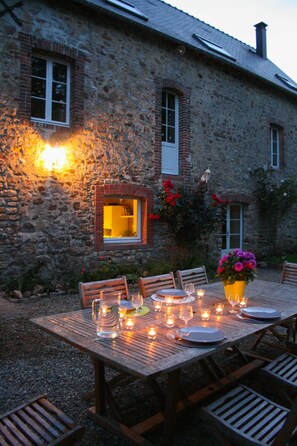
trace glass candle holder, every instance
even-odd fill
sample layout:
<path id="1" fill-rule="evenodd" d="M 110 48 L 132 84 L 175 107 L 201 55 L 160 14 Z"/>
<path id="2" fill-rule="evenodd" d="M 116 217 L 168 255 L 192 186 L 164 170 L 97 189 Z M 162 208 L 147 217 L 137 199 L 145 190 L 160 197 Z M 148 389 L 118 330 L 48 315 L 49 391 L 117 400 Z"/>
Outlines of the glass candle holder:
<path id="1" fill-rule="evenodd" d="M 172 305 L 173 303 L 173 296 L 167 295 L 169 296 L 165 296 L 165 301 L 166 305 Z"/>
<path id="2" fill-rule="evenodd" d="M 201 309 L 201 317 L 202 321 L 208 321 L 210 317 L 211 310 L 207 308 L 203 308 L 205 309 Z"/>
<path id="3" fill-rule="evenodd" d="M 125 328 L 128 330 L 133 330 L 134 326 L 135 323 L 133 318 L 129 317 L 126 320 L 125 324 Z"/>
<path id="4" fill-rule="evenodd" d="M 197 292 L 197 297 L 198 299 L 202 299 L 204 297 L 205 293 L 205 289 L 198 289 Z"/>
<path id="5" fill-rule="evenodd" d="M 147 327 L 147 335 L 148 339 L 152 340 L 156 339 L 157 335 L 157 326 L 153 325 L 151 325 Z"/>
<path id="6" fill-rule="evenodd" d="M 243 296 L 244 297 L 239 298 L 239 307 L 243 308 L 247 306 L 248 298 Z"/>
<path id="7" fill-rule="evenodd" d="M 174 326 L 175 321 L 175 317 L 174 314 L 168 313 L 170 314 L 166 314 L 165 319 L 165 326 L 169 328 L 173 328 Z"/>
<path id="8" fill-rule="evenodd" d="M 216 303 L 215 306 L 215 313 L 218 315 L 222 315 L 224 310 L 224 304 L 222 303 Z"/>
<path id="9" fill-rule="evenodd" d="M 156 301 L 154 301 L 154 308 L 156 312 L 160 312 L 162 309 L 162 302 Z"/>

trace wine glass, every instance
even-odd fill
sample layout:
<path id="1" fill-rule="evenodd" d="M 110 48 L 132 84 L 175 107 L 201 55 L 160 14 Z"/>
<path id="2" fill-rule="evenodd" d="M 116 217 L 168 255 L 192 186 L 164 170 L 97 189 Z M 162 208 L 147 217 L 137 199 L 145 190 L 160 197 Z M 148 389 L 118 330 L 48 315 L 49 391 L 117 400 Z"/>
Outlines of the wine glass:
<path id="1" fill-rule="evenodd" d="M 143 305 L 143 296 L 139 293 L 135 294 L 134 293 L 131 297 L 131 303 L 134 308 L 135 308 L 136 312 L 136 314 L 139 313 L 140 310 L 142 305 Z"/>
<path id="2" fill-rule="evenodd" d="M 187 327 L 188 321 L 192 319 L 193 317 L 193 309 L 191 305 L 181 305 L 180 307 L 179 318 L 183 320 L 185 322 L 185 326 L 183 332 L 182 332 L 184 336 L 187 336 L 189 333 L 189 331 Z"/>
<path id="3" fill-rule="evenodd" d="M 188 298 L 195 292 L 195 288 L 193 283 L 187 283 L 186 285 L 185 283 L 184 290 L 187 294 Z"/>
<path id="4" fill-rule="evenodd" d="M 234 307 L 239 303 L 239 299 L 237 295 L 229 295 L 227 299 L 228 299 L 228 301 L 232 307 L 231 311 L 230 309 L 229 312 L 229 313 L 236 314 L 237 312 L 238 311 L 234 310 Z"/>

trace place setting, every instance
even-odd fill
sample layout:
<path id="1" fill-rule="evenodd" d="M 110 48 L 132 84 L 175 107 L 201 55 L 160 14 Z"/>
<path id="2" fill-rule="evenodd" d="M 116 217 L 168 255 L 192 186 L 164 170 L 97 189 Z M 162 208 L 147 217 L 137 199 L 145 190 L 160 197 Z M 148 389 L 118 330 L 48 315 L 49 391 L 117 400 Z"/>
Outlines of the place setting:
<path id="1" fill-rule="evenodd" d="M 244 322 L 261 323 L 265 323 L 269 322 L 273 320 L 278 320 L 281 316 L 281 312 L 278 310 L 274 308 L 268 307 L 246 307 L 241 309 L 240 313 L 235 314 L 241 320 L 246 321 Z"/>
<path id="2" fill-rule="evenodd" d="M 192 291 L 183 290 L 177 289 L 163 289 L 157 291 L 156 294 L 152 294 L 151 297 L 152 300 L 160 302 L 163 304 L 168 305 L 178 305 L 195 301 L 195 297 L 192 295 Z"/>

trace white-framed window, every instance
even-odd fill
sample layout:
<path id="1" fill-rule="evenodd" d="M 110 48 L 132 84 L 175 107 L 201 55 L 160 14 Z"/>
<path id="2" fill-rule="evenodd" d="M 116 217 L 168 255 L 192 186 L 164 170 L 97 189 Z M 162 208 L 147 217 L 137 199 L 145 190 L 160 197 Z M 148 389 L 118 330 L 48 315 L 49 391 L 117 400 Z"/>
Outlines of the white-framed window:
<path id="1" fill-rule="evenodd" d="M 163 174 L 179 175 L 179 97 L 175 94 L 167 90 L 163 90 L 162 95 L 162 163 L 161 170 Z"/>
<path id="2" fill-rule="evenodd" d="M 104 243 L 125 243 L 141 242 L 141 200 L 134 197 L 125 197 L 109 196 L 104 198 L 103 215 L 103 235 Z"/>
<path id="3" fill-rule="evenodd" d="M 276 126 L 272 125 L 270 127 L 270 159 L 271 167 L 275 168 L 279 168 L 280 166 L 280 128 Z"/>
<path id="4" fill-rule="evenodd" d="M 34 55 L 32 59 L 31 90 L 31 120 L 38 122 L 46 122 L 54 124 L 68 126 L 69 124 L 70 96 L 70 65 L 55 59 L 46 58 L 42 56 Z"/>
<path id="5" fill-rule="evenodd" d="M 227 254 L 230 250 L 237 249 L 242 249 L 243 233 L 243 204 L 233 204 L 227 205 L 226 210 L 226 216 L 224 221 L 222 225 L 222 255 Z"/>

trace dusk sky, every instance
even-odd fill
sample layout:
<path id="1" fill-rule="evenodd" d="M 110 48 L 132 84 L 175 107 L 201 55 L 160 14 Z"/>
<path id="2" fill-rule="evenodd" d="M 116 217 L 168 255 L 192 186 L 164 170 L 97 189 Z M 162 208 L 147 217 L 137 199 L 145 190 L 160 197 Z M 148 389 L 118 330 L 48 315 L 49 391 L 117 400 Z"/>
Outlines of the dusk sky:
<path id="1" fill-rule="evenodd" d="M 197 0 L 165 0 L 166 2 L 180 9 L 249 45 L 255 48 L 256 44 L 255 30 L 254 25 L 260 22 L 265 22 L 267 25 L 267 57 L 297 83 L 297 60 L 296 56 L 297 34 L 297 0 Z"/>

